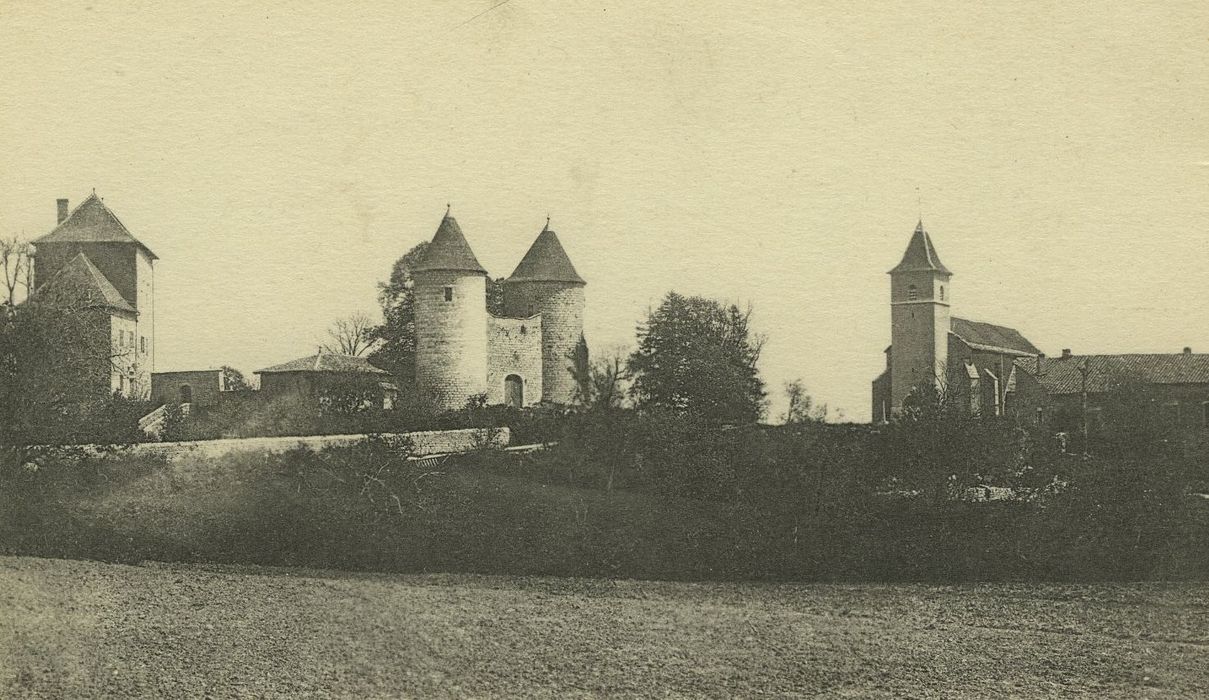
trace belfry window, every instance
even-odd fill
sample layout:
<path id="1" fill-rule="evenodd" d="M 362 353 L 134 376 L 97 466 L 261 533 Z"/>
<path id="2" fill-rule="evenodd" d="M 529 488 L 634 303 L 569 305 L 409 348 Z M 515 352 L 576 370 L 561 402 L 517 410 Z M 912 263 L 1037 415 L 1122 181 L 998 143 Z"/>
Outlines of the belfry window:
<path id="1" fill-rule="evenodd" d="M 444 289 L 444 300 L 447 302 L 451 302 L 453 299 L 453 291 L 454 291 L 452 286 L 445 286 Z"/>
<path id="2" fill-rule="evenodd" d="M 943 285 L 941 285 L 939 289 L 939 298 L 942 302 L 943 301 L 945 300 L 945 289 Z"/>
<path id="3" fill-rule="evenodd" d="M 917 300 L 918 296 L 918 291 L 916 286 L 913 284 L 908 286 L 907 293 L 907 297 L 908 301 L 912 301 Z"/>

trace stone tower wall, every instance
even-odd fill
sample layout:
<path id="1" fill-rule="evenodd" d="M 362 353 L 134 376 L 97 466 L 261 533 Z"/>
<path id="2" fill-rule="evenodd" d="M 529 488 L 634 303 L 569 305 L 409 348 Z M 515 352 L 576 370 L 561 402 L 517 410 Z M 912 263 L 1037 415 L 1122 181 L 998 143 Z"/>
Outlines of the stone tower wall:
<path id="1" fill-rule="evenodd" d="M 505 402 L 505 377 L 515 374 L 523 380 L 523 397 L 525 406 L 542 402 L 543 392 L 542 335 L 542 320 L 540 316 L 528 318 L 488 318 L 488 367 L 487 390 L 489 404 L 501 404 Z"/>
<path id="2" fill-rule="evenodd" d="M 919 271 L 898 273 L 892 276 L 891 289 L 892 319 L 891 410 L 898 410 L 911 392 L 922 383 L 944 377 L 947 370 L 948 336 L 951 326 L 949 301 L 951 297 L 948 276 L 935 272 Z M 911 285 L 915 286 L 916 296 L 911 300 L 909 290 Z"/>
<path id="3" fill-rule="evenodd" d="M 470 397 L 486 391 L 487 363 L 487 316 L 485 304 L 485 275 L 465 272 L 434 270 L 415 273 L 417 347 L 416 352 L 416 381 L 419 397 L 439 410 L 452 410 L 462 408 Z M 452 288 L 452 300 L 446 302 L 445 291 L 447 287 Z"/>
<path id="4" fill-rule="evenodd" d="M 505 284 L 505 310 L 508 316 L 525 317 L 540 314 L 542 331 L 542 401 L 559 404 L 571 404 L 576 400 L 577 386 L 570 369 L 573 353 L 583 332 L 584 285 L 549 281 L 519 281 Z"/>
<path id="5" fill-rule="evenodd" d="M 136 285 L 135 289 L 136 297 L 134 305 L 139 314 L 136 320 L 136 381 L 140 398 L 149 398 L 152 386 L 152 374 L 154 370 L 155 348 L 154 264 L 153 259 L 140 249 L 136 249 L 135 260 Z"/>

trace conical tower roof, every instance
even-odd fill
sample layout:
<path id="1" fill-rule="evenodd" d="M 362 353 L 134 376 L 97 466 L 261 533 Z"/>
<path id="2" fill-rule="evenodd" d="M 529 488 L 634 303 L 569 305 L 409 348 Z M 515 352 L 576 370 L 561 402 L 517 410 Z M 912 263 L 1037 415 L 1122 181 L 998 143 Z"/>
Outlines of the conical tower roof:
<path id="1" fill-rule="evenodd" d="M 419 264 L 415 267 L 415 271 L 427 271 L 436 270 L 459 271 L 488 274 L 478 261 L 455 219 L 447 212 Z"/>
<path id="2" fill-rule="evenodd" d="M 909 271 L 933 271 L 948 275 L 952 274 L 942 263 L 928 234 L 920 221 L 914 232 L 902 259 L 898 265 L 890 271 L 890 274 Z"/>
<path id="3" fill-rule="evenodd" d="M 125 226 L 94 192 L 72 211 L 69 216 L 60 223 L 49 233 L 33 241 L 35 245 L 49 243 L 129 243 L 140 247 L 153 259 L 158 258 L 147 246 L 133 236 Z"/>
<path id="4" fill-rule="evenodd" d="M 551 281 L 577 284 L 587 284 L 575 269 L 554 231 L 546 225 L 506 282 Z"/>

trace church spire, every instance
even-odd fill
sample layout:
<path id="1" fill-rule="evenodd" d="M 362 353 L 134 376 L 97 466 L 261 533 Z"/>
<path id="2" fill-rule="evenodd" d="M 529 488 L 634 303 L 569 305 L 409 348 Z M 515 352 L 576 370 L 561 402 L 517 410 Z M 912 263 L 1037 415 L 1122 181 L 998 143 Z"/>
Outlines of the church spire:
<path id="1" fill-rule="evenodd" d="M 933 271 L 947 275 L 952 274 L 942 263 L 930 238 L 922 223 L 921 217 L 901 261 L 895 268 L 890 271 L 891 274 L 908 271 Z"/>

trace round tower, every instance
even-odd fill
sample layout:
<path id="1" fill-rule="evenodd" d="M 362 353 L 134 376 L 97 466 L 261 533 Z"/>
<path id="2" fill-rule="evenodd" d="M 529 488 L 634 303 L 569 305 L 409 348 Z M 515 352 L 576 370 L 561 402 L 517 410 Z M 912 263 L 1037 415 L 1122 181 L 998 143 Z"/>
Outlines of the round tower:
<path id="1" fill-rule="evenodd" d="M 415 299 L 416 355 L 416 384 L 419 397 L 438 410 L 454 410 L 464 407 L 468 399 L 486 391 L 487 361 L 486 272 L 477 260 L 455 219 L 447 212 L 421 261 L 413 271 Z"/>
<path id="2" fill-rule="evenodd" d="M 577 384 L 572 371 L 576 350 L 583 336 L 584 290 L 586 283 L 577 273 L 554 231 L 550 230 L 547 223 L 510 277 L 505 280 L 504 303 L 506 315 L 513 317 L 529 317 L 540 314 L 542 334 L 542 402 L 564 405 L 574 403 L 577 397 Z"/>

